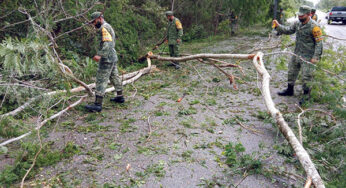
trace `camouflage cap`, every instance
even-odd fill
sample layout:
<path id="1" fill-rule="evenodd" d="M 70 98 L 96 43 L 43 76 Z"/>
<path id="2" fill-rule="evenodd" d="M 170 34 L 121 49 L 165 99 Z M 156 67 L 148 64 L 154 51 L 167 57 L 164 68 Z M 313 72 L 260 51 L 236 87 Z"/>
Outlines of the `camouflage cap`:
<path id="1" fill-rule="evenodd" d="M 167 16 L 173 16 L 173 11 L 166 11 L 165 14 Z"/>
<path id="2" fill-rule="evenodd" d="M 98 18 L 103 15 L 102 14 L 101 12 L 95 12 L 91 14 L 91 19 L 94 20 L 97 18 Z"/>
<path id="3" fill-rule="evenodd" d="M 299 8 L 298 16 L 302 16 L 306 14 L 310 14 L 311 10 L 312 9 L 308 6 L 304 5 Z"/>
<path id="4" fill-rule="evenodd" d="M 315 10 L 317 9 L 313 8 L 312 7 L 311 12 L 315 13 L 317 11 Z"/>

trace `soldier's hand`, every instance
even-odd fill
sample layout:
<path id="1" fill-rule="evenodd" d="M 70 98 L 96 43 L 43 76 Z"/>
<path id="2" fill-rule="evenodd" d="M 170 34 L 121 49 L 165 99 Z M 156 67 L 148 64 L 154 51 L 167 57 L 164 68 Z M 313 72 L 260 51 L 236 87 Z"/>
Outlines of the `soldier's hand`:
<path id="1" fill-rule="evenodd" d="M 319 61 L 318 60 L 313 58 L 309 61 L 313 64 L 315 64 Z"/>
<path id="2" fill-rule="evenodd" d="M 101 58 L 101 56 L 97 55 L 96 54 L 93 58 L 94 61 L 99 62 Z"/>
<path id="3" fill-rule="evenodd" d="M 181 39 L 178 39 L 176 40 L 178 44 L 181 42 Z"/>
<path id="4" fill-rule="evenodd" d="M 165 44 L 168 44 L 168 40 L 166 38 L 165 40 Z"/>
<path id="5" fill-rule="evenodd" d="M 278 21 L 277 20 L 273 20 L 272 23 L 272 27 L 275 28 L 279 25 Z"/>

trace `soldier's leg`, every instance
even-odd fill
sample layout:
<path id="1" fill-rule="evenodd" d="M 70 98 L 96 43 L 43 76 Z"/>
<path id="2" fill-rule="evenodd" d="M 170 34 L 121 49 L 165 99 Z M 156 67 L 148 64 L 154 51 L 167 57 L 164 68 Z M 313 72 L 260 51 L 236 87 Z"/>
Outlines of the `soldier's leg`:
<path id="1" fill-rule="evenodd" d="M 295 83 L 298 77 L 300 69 L 301 69 L 301 59 L 300 61 L 298 57 L 293 56 L 289 64 L 288 69 L 289 67 L 288 74 L 288 84 L 295 85 Z"/>
<path id="2" fill-rule="evenodd" d="M 313 74 L 315 70 L 315 67 L 313 65 L 303 62 L 302 63 L 302 74 L 303 92 L 303 96 L 299 102 L 301 106 L 302 105 L 307 101 L 308 101 L 310 97 L 310 93 L 311 89 L 309 86 L 309 82 L 311 82 L 313 78 Z"/>
<path id="3" fill-rule="evenodd" d="M 179 55 L 179 50 L 180 46 L 181 45 L 177 44 L 173 46 L 173 57 L 179 57 L 180 53 Z M 176 69 L 180 69 L 181 68 L 179 62 L 174 62 L 175 66 Z"/>
<path id="4" fill-rule="evenodd" d="M 174 45 L 169 45 L 169 49 L 170 57 L 174 57 Z"/>
<path id="5" fill-rule="evenodd" d="M 308 86 L 309 82 L 311 82 L 313 78 L 313 74 L 315 70 L 315 66 L 312 65 L 307 63 L 303 63 L 302 66 L 302 78 L 303 88 L 304 94 L 306 91 L 310 91 L 310 87 Z"/>
<path id="6" fill-rule="evenodd" d="M 96 78 L 96 89 L 95 94 L 103 97 L 105 93 L 106 88 L 108 84 L 108 80 L 109 80 L 112 69 L 114 65 L 113 63 L 108 62 L 104 62 L 100 61 L 99 64 L 97 73 Z"/>
<path id="7" fill-rule="evenodd" d="M 111 101 L 120 103 L 124 103 L 125 101 L 124 97 L 123 96 L 123 90 L 122 81 L 119 75 L 118 69 L 117 66 L 117 62 L 115 62 L 111 72 L 110 79 L 110 81 L 114 87 L 117 94 L 117 96 L 113 98 L 110 99 Z"/>
<path id="8" fill-rule="evenodd" d="M 169 45 L 169 51 L 170 57 L 174 57 L 174 45 Z M 169 64 L 167 65 L 169 66 L 175 66 L 175 62 L 173 61 Z"/>
<path id="9" fill-rule="evenodd" d="M 278 92 L 278 95 L 283 96 L 293 96 L 294 94 L 294 86 L 296 79 L 297 79 L 300 68 L 300 64 L 295 56 L 293 56 L 290 61 L 288 67 L 289 67 L 288 74 L 288 84 L 287 89 L 284 90 L 280 92 Z"/>
<path id="10" fill-rule="evenodd" d="M 178 44 L 173 46 L 174 55 L 172 56 L 176 57 L 179 57 L 180 53 L 179 51 L 180 49 L 180 45 Z"/>
<path id="11" fill-rule="evenodd" d="M 102 109 L 102 105 L 103 99 L 108 82 L 111 71 L 114 63 L 104 62 L 101 60 L 99 63 L 98 69 L 96 77 L 96 88 L 95 95 L 96 95 L 94 104 L 88 105 L 85 106 L 86 109 L 92 112 L 100 112 Z"/>
<path id="12" fill-rule="evenodd" d="M 231 24 L 231 35 L 234 35 L 235 33 L 235 23 L 233 21 Z"/>

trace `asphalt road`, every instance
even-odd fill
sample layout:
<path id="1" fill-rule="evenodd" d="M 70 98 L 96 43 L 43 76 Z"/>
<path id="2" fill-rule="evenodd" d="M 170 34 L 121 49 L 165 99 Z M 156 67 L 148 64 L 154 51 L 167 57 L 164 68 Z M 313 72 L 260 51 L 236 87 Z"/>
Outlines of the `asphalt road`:
<path id="1" fill-rule="evenodd" d="M 326 13 L 319 11 L 316 13 L 318 14 L 321 26 L 324 26 L 326 34 L 329 35 L 337 38 L 346 39 L 346 25 L 343 25 L 342 22 L 332 22 L 332 24 L 330 25 L 327 24 Z M 343 45 L 346 45 L 346 43 L 344 40 Z"/>

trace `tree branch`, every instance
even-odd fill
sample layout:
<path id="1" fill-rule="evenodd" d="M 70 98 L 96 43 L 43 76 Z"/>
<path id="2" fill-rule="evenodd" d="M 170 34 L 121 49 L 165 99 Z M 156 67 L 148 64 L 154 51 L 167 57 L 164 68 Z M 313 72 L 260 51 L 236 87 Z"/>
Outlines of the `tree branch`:
<path id="1" fill-rule="evenodd" d="M 81 97 L 81 99 L 71 105 L 58 113 L 43 121 L 35 128 L 35 130 L 39 130 L 43 125 L 49 121 L 58 117 L 62 115 L 69 110 L 74 107 L 81 103 L 87 96 L 88 95 L 85 95 Z M 140 78 L 141 76 L 145 74 L 150 73 L 151 70 L 156 68 L 156 66 L 155 65 L 151 65 L 151 61 L 149 59 L 148 63 L 148 67 L 145 68 L 140 70 L 136 76 L 133 77 L 128 80 L 123 81 L 123 85 L 125 85 L 133 82 Z M 18 137 L 10 139 L 0 144 L 0 147 L 19 140 L 26 137 L 32 133 L 32 131 L 29 132 L 24 134 Z M 86 88 L 79 87 L 72 90 L 70 91 L 73 92 L 82 91 Z M 109 92 L 113 91 L 116 89 L 114 87 L 106 89 L 106 93 Z M 94 86 L 95 88 L 95 84 L 90 84 L 90 86 Z M 66 92 L 66 90 L 62 91 L 59 92 Z M 38 100 L 35 98 L 31 99 L 34 100 Z M 0 117 L 4 117 L 4 115 L 0 116 Z M 58 93 L 56 92 L 50 92 L 53 93 Z M 133 74 L 129 75 L 132 76 L 132 75 Z"/>
<path id="2" fill-rule="evenodd" d="M 200 54 L 192 55 L 181 57 L 165 57 L 157 55 L 149 54 L 148 53 L 148 57 L 152 59 L 156 59 L 160 61 L 175 61 L 180 62 L 192 60 L 193 60 L 201 58 L 203 59 L 208 58 L 229 59 L 254 59 L 252 58 L 256 55 L 252 54 L 213 54 Z"/>
<path id="3" fill-rule="evenodd" d="M 288 141 L 295 152 L 308 177 L 311 177 L 314 184 L 317 188 L 325 188 L 324 184 L 309 155 L 300 143 L 287 123 L 278 109 L 275 108 L 275 105 L 271 97 L 269 86 L 270 80 L 270 76 L 265 67 L 262 58 L 264 53 L 258 53 L 253 60 L 253 63 L 260 75 L 262 79 L 262 94 L 264 98 L 266 106 L 272 117 L 276 119 L 277 124 L 280 131 L 285 137 L 287 141 Z"/>
<path id="4" fill-rule="evenodd" d="M 306 63 L 315 66 L 313 67 L 317 67 L 317 65 L 310 62 L 304 59 L 300 56 L 299 56 L 292 52 L 272 52 L 274 53 L 268 53 L 263 55 L 266 56 L 272 55 L 283 54 L 287 54 L 297 57 L 302 61 Z M 321 70 L 323 70 L 325 72 L 333 75 L 344 81 L 345 81 L 345 78 L 344 78 L 340 76 L 335 73 L 325 69 L 321 68 Z"/>

